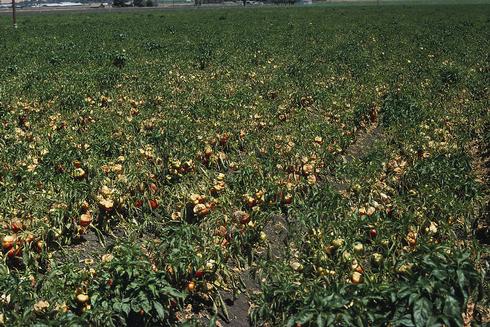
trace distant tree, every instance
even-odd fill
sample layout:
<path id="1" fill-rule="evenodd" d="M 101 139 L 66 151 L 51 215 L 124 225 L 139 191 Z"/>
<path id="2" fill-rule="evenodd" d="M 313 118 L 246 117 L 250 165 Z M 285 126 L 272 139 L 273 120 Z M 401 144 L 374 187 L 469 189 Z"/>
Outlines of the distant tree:
<path id="1" fill-rule="evenodd" d="M 145 3 L 144 4 L 144 0 L 133 0 L 133 6 L 138 7 L 144 7 Z"/>
<path id="2" fill-rule="evenodd" d="M 151 7 L 156 5 L 156 3 L 152 0 L 146 0 L 145 2 L 145 6 L 147 7 Z"/>
<path id="3" fill-rule="evenodd" d="M 113 0 L 113 6 L 116 7 L 121 7 L 125 6 L 125 1 L 123 0 Z"/>

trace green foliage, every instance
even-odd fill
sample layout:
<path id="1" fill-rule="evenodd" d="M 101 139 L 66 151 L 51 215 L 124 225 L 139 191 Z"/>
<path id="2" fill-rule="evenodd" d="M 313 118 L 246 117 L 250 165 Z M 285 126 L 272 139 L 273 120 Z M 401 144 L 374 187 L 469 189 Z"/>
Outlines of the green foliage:
<path id="1" fill-rule="evenodd" d="M 99 278 L 100 282 L 94 283 L 90 291 L 92 306 L 110 310 L 114 324 L 119 325 L 127 321 L 143 323 L 143 322 L 155 324 L 159 323 L 169 324 L 175 319 L 174 314 L 177 307 L 186 297 L 185 293 L 181 292 L 173 287 L 166 279 L 166 271 L 156 271 L 141 252 L 141 248 L 128 244 L 121 244 L 114 252 L 115 258 L 105 265 Z M 145 314 L 141 317 L 142 309 Z"/>
<path id="2" fill-rule="evenodd" d="M 401 94 L 390 94 L 384 99 L 381 111 L 383 115 L 382 122 L 384 126 L 389 127 L 396 126 L 401 129 L 406 128 L 413 127 L 419 124 L 425 117 L 424 109 L 419 106 L 412 98 Z"/>
<path id="3" fill-rule="evenodd" d="M 453 253 L 446 248 L 421 249 L 414 256 L 418 261 L 409 276 L 393 276 L 394 280 L 386 280 L 381 283 L 368 283 L 356 286 L 352 285 L 346 286 L 338 283 L 328 284 L 307 280 L 300 287 L 284 282 L 285 275 L 273 275 L 263 288 L 263 293 L 259 300 L 259 306 L 252 314 L 255 323 L 260 325 L 266 321 L 272 322 L 276 325 L 286 324 L 293 327 L 298 323 L 307 326 L 360 325 L 358 326 L 381 325 L 389 321 L 395 326 L 429 326 L 441 324 L 452 325 L 462 325 L 462 309 L 466 305 L 471 287 L 478 281 L 478 275 L 472 265 L 467 252 L 457 251 Z"/>
<path id="4" fill-rule="evenodd" d="M 124 51 L 122 52 L 120 52 L 116 53 L 113 59 L 113 65 L 117 67 L 118 68 L 122 68 L 125 66 L 128 59 L 128 57 Z"/>

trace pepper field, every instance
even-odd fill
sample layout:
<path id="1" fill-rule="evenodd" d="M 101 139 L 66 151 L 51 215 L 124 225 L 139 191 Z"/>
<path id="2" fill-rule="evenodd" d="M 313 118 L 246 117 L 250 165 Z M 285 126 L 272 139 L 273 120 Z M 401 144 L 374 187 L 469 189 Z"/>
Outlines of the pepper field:
<path id="1" fill-rule="evenodd" d="M 0 254 L 0 326 L 165 326 L 169 325 L 204 326 L 457 326 L 489 322 L 489 200 L 490 96 L 490 5 L 475 5 L 431 5 L 271 7 L 239 9 L 158 10 L 76 14 L 72 13 L 19 14 L 17 31 L 12 29 L 9 15 L 0 16 L 0 234 L 3 250 Z"/>

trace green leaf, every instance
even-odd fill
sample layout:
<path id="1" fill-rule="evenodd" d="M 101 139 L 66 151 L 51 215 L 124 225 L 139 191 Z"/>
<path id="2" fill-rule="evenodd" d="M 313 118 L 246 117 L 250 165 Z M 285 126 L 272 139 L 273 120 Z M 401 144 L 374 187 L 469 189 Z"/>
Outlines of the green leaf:
<path id="1" fill-rule="evenodd" d="M 331 314 L 327 316 L 327 320 L 326 324 L 327 326 L 331 326 L 334 323 L 335 319 L 335 315 Z"/>
<path id="2" fill-rule="evenodd" d="M 463 272 L 459 269 L 456 271 L 458 280 L 458 284 L 461 290 L 461 291 L 465 290 L 466 280 L 466 278 Z"/>
<path id="3" fill-rule="evenodd" d="M 393 321 L 392 322 L 394 326 L 400 326 L 413 327 L 415 326 L 412 320 L 412 317 L 408 314 L 406 315 Z"/>
<path id="4" fill-rule="evenodd" d="M 229 321 L 229 316 L 228 312 L 227 307 L 220 293 L 218 293 L 218 298 L 220 303 L 220 307 L 223 313 L 224 317 L 227 320 L 225 321 Z"/>
<path id="5" fill-rule="evenodd" d="M 129 313 L 131 309 L 131 307 L 129 303 L 122 303 L 121 306 L 121 310 L 127 315 L 129 315 Z"/>
<path id="6" fill-rule="evenodd" d="M 460 305 L 459 303 L 454 297 L 448 296 L 445 301 L 443 310 L 443 314 L 447 316 L 448 317 L 453 317 L 460 316 L 461 314 Z"/>
<path id="7" fill-rule="evenodd" d="M 446 326 L 451 326 L 451 322 L 449 318 L 444 316 L 441 316 L 441 320 L 443 321 Z M 463 325 L 464 324 L 460 323 L 459 324 L 455 324 L 459 326 Z"/>
<path id="8" fill-rule="evenodd" d="M 212 315 L 214 316 L 210 319 L 209 324 L 208 326 L 211 327 L 217 326 L 216 325 L 217 316 L 216 315 Z"/>
<path id="9" fill-rule="evenodd" d="M 365 326 L 364 322 L 362 317 L 358 315 L 357 317 L 356 326 L 361 326 L 359 327 Z"/>
<path id="10" fill-rule="evenodd" d="M 417 302 L 415 302 L 413 310 L 413 320 L 416 326 L 425 326 L 428 319 L 431 313 L 432 307 L 431 303 L 425 297 L 421 297 Z"/>
<path id="11" fill-rule="evenodd" d="M 353 325 L 352 316 L 350 314 L 346 313 L 342 313 L 341 316 L 342 321 L 347 325 Z"/>
<path id="12" fill-rule="evenodd" d="M 308 312 L 300 314 L 299 318 L 299 322 L 303 324 L 304 324 L 311 321 L 314 315 L 313 313 L 306 313 Z"/>
<path id="13" fill-rule="evenodd" d="M 318 314 L 316 322 L 318 327 L 323 327 L 325 326 L 325 322 L 323 318 L 323 316 L 320 312 L 320 314 Z"/>
<path id="14" fill-rule="evenodd" d="M 445 271 L 438 269 L 432 271 L 432 275 L 437 279 L 441 281 L 445 279 L 447 277 L 447 273 Z"/>
<path id="15" fill-rule="evenodd" d="M 148 287 L 152 294 L 152 295 L 156 296 L 157 292 L 156 288 L 154 284 L 149 284 Z"/>
<path id="16" fill-rule="evenodd" d="M 186 298 L 187 294 L 183 293 L 184 292 L 179 292 L 179 291 L 171 287 L 164 287 L 162 291 L 163 291 L 164 294 L 167 294 L 171 296 L 171 297 L 183 299 Z"/>
<path id="17" fill-rule="evenodd" d="M 399 291 L 397 295 L 399 298 L 403 298 L 412 294 L 413 290 L 414 289 L 410 288 L 402 287 Z M 393 300 L 392 302 L 394 302 Z"/>
<path id="18" fill-rule="evenodd" d="M 464 262 L 470 257 L 471 253 L 468 251 L 466 251 L 462 253 L 460 257 L 456 260 L 458 264 L 460 264 Z"/>
<path id="19" fill-rule="evenodd" d="M 99 295 L 97 294 L 99 293 L 94 293 L 93 295 L 92 293 L 91 300 L 90 298 L 92 304 L 95 304 L 97 301 Z"/>
<path id="20" fill-rule="evenodd" d="M 146 298 L 142 298 L 141 303 L 141 305 L 140 303 L 142 309 L 146 312 L 150 312 L 151 310 L 151 306 L 149 300 Z"/>
<path id="21" fill-rule="evenodd" d="M 165 311 L 162 305 L 158 302 L 154 302 L 153 305 L 158 315 L 158 316 L 161 320 L 165 319 Z"/>
<path id="22" fill-rule="evenodd" d="M 114 302 L 112 306 L 113 310 L 117 312 L 120 311 L 122 311 L 121 304 L 120 302 Z"/>
<path id="23" fill-rule="evenodd" d="M 412 304 L 417 302 L 420 298 L 420 295 L 418 293 L 414 293 L 410 295 L 409 298 L 408 302 L 409 306 L 412 306 Z"/>
<path id="24" fill-rule="evenodd" d="M 427 322 L 427 327 L 440 327 L 441 325 L 442 324 L 438 321 L 440 320 L 439 317 L 435 316 L 431 316 Z M 448 326 L 450 325 L 449 323 Z"/>

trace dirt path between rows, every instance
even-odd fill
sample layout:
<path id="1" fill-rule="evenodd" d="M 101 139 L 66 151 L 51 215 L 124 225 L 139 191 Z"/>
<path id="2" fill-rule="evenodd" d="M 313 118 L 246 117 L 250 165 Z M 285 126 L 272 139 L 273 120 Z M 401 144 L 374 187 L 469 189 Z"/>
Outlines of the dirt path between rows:
<path id="1" fill-rule="evenodd" d="M 369 128 L 360 131 L 354 143 L 349 146 L 343 154 L 339 156 L 338 160 L 342 160 L 346 163 L 349 163 L 353 161 L 361 158 L 367 155 L 373 147 L 376 142 L 385 138 L 385 136 L 383 133 L 382 127 L 376 124 L 372 124 Z M 342 194 L 348 190 L 350 186 L 349 183 L 344 180 L 339 178 L 334 173 L 326 177 L 329 184 L 338 192 Z"/>

